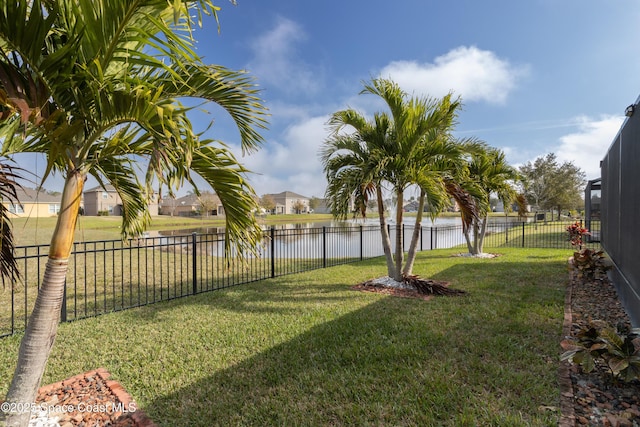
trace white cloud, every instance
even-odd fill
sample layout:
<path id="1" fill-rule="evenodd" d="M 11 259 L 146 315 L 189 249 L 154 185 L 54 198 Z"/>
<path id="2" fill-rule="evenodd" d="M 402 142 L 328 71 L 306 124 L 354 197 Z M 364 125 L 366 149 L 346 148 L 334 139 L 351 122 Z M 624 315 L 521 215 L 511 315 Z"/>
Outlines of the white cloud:
<path id="1" fill-rule="evenodd" d="M 253 41 L 251 46 L 254 56 L 247 67 L 254 75 L 259 76 L 260 84 L 270 85 L 289 93 L 301 92 L 314 94 L 318 89 L 318 79 L 314 74 L 309 66 L 300 60 L 296 52 L 296 44 L 306 39 L 306 34 L 298 24 L 285 18 L 279 18 L 275 28 Z"/>
<path id="2" fill-rule="evenodd" d="M 313 196 L 322 197 L 324 193 L 326 182 L 318 154 L 321 145 L 327 136 L 326 124 L 328 116 L 318 116 L 301 120 L 284 131 L 281 141 L 268 140 L 261 150 L 242 159 L 245 166 L 255 173 L 250 176 L 250 181 L 259 195 L 266 193 L 277 193 L 283 191 L 292 191 L 309 197 Z"/>
<path id="3" fill-rule="evenodd" d="M 475 101 L 483 101 L 494 104 L 501 104 L 505 103 L 509 94 L 514 90 L 519 79 L 527 74 L 527 68 L 514 66 L 504 59 L 499 58 L 494 52 L 479 49 L 475 46 L 467 47 L 463 46 L 452 50 L 444 55 L 435 58 L 434 63 L 419 63 L 415 61 L 393 61 L 382 69 L 378 76 L 385 78 L 390 78 L 395 81 L 407 92 L 437 97 L 441 97 L 452 91 L 457 95 L 461 96 L 464 102 Z"/>
<path id="4" fill-rule="evenodd" d="M 608 149 L 619 130 L 625 118 L 617 116 L 604 116 L 599 119 L 592 119 L 585 117 L 581 117 L 578 131 L 561 137 L 560 140 L 560 145 L 555 152 L 559 161 L 570 161 L 583 170 L 586 174 L 586 179 L 594 179 L 600 177 L 600 162 L 604 157 Z"/>

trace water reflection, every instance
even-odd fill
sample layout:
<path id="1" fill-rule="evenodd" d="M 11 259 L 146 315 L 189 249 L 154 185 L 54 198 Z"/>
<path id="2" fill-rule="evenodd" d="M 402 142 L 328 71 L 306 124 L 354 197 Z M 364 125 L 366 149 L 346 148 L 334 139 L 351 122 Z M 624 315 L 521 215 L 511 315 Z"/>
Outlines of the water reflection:
<path id="1" fill-rule="evenodd" d="M 369 257 L 380 256 L 384 254 L 381 241 L 378 218 L 361 220 L 331 221 L 280 224 L 273 226 L 264 226 L 264 235 L 258 249 L 257 258 L 290 258 L 315 259 L 328 256 L 349 257 Z M 153 246 L 165 251 L 194 252 L 205 256 L 224 257 L 224 227 L 201 227 L 194 228 L 160 231 L 148 231 L 145 235 L 147 242 L 144 246 Z M 421 250 L 451 247 L 466 244 L 461 229 L 461 221 L 459 217 L 444 217 L 431 221 L 428 217 L 423 220 L 419 246 Z M 516 218 L 501 218 L 491 217 L 489 234 L 506 230 L 522 222 Z M 407 250 L 415 222 L 414 216 L 403 220 L 404 245 Z M 396 224 L 390 223 L 391 244 L 395 244 Z M 254 258 L 255 254 L 244 254 Z"/>
<path id="2" fill-rule="evenodd" d="M 272 227 L 276 229 L 304 229 L 328 227 L 348 227 L 369 226 L 379 226 L 379 218 L 366 218 L 364 219 L 353 219 L 342 221 L 333 220 L 321 221 L 316 221 L 300 223 L 287 223 L 272 225 L 263 225 L 263 229 L 268 229 Z M 461 226 L 462 224 L 460 216 L 450 217 L 438 217 L 433 221 L 427 216 L 422 219 L 421 223 L 421 227 Z M 488 218 L 490 224 L 510 222 L 508 223 L 520 223 L 524 220 L 516 217 L 499 217 L 493 216 Z M 415 216 L 404 216 L 402 224 L 413 227 L 415 224 Z M 387 225 L 395 226 L 395 221 L 391 218 L 386 218 Z"/>

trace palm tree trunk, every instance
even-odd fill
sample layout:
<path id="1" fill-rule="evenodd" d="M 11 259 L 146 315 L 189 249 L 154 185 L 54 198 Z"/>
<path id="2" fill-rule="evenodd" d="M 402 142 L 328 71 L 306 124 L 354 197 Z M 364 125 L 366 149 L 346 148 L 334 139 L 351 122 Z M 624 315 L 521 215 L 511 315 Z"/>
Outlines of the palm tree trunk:
<path id="1" fill-rule="evenodd" d="M 482 222 L 479 236 L 478 241 L 479 239 L 478 248 L 479 254 L 482 254 L 483 252 L 484 239 L 486 234 L 486 229 L 488 221 L 488 214 L 483 218 Z"/>
<path id="2" fill-rule="evenodd" d="M 385 218 L 385 214 L 384 203 L 382 197 L 382 191 L 380 186 L 376 186 L 377 203 L 381 232 L 382 239 L 382 243 L 387 265 L 388 275 L 390 277 L 395 277 L 395 269 L 391 247 L 391 243 L 389 234 Z"/>
<path id="3" fill-rule="evenodd" d="M 470 255 L 473 255 L 473 247 L 469 233 L 470 233 L 470 229 L 468 228 L 464 231 L 463 235 L 464 234 L 467 245 L 468 251 Z"/>
<path id="4" fill-rule="evenodd" d="M 403 254 L 402 224 L 403 216 L 403 189 L 398 187 L 397 191 L 396 212 L 396 234 L 395 238 L 396 242 L 395 255 L 395 273 L 394 280 L 401 282 L 403 277 L 402 276 Z"/>
<path id="5" fill-rule="evenodd" d="M 403 276 L 411 275 L 417 252 L 417 249 L 419 241 L 421 228 L 421 221 L 423 217 L 423 213 L 426 195 L 423 189 L 421 190 L 419 201 L 418 210 L 415 223 L 407 258 L 405 265 L 403 269 Z"/>
<path id="6" fill-rule="evenodd" d="M 77 172 L 69 175 L 66 179 L 62 197 L 61 209 L 50 245 L 49 256 L 44 275 L 26 331 L 20 345 L 17 364 L 7 396 L 7 403 L 30 404 L 34 402 L 57 331 L 64 292 L 65 281 L 84 182 L 84 176 Z M 18 414 L 14 413 L 7 416 L 7 427 L 27 427 L 31 413 Z"/>
<path id="7" fill-rule="evenodd" d="M 476 222 L 478 221 L 474 221 L 473 227 L 474 233 L 474 240 L 473 244 L 474 248 L 474 252 L 473 255 L 478 255 L 480 252 L 479 246 L 480 240 L 480 231 L 479 233 L 480 225 Z"/>

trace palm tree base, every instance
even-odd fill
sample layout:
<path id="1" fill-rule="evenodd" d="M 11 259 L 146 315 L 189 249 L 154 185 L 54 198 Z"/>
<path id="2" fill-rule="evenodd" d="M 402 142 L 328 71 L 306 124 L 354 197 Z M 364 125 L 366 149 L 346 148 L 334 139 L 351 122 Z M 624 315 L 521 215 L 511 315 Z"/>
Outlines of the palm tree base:
<path id="1" fill-rule="evenodd" d="M 369 280 L 354 286 L 353 289 L 357 290 L 410 298 L 416 298 L 428 300 L 435 296 L 459 296 L 467 293 L 465 291 L 454 289 L 449 287 L 449 282 L 424 279 L 414 275 L 405 275 L 402 282 L 398 282 L 388 277 L 383 277 Z"/>
<path id="2" fill-rule="evenodd" d="M 404 275 L 403 282 L 412 286 L 421 294 L 443 296 L 453 296 L 466 294 L 466 291 L 450 288 L 448 282 L 437 281 L 429 279 L 424 279 L 414 275 Z"/>

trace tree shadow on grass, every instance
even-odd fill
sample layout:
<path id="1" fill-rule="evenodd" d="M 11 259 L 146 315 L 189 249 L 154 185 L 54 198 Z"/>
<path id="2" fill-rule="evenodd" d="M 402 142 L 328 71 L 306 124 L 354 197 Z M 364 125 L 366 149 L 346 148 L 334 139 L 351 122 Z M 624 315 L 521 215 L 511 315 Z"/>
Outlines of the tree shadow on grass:
<path id="1" fill-rule="evenodd" d="M 548 360 L 556 356 L 555 344 L 562 321 L 561 313 L 549 313 L 545 308 L 563 303 L 559 292 L 537 292 L 538 298 L 531 301 L 529 287 L 494 283 L 492 288 L 490 279 L 466 288 L 470 295 L 462 298 L 443 297 L 428 301 L 372 296 L 370 304 L 310 328 L 305 332 L 210 375 L 198 373 L 195 381 L 173 390 L 170 384 L 162 385 L 169 391 L 142 405 L 145 412 L 160 426 L 276 425 L 553 425 L 557 418 L 554 413 L 538 413 L 538 405 L 556 405 L 555 373 L 558 365 Z M 244 306 L 223 296 L 209 299 L 206 304 L 212 309 L 256 311 L 254 305 L 267 298 L 279 299 L 290 286 L 276 285 L 269 291 L 248 292 Z M 436 279 L 487 274 L 487 266 L 480 264 L 455 265 L 437 274 Z M 513 275 L 520 276 L 519 271 L 541 270 L 542 262 L 516 264 Z M 347 284 L 325 285 L 299 283 L 329 294 Z M 303 292 L 301 298 L 323 300 Z M 208 354 L 201 354 L 203 364 Z M 332 304 L 331 296 L 324 302 Z"/>

